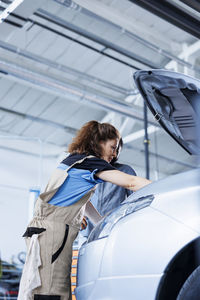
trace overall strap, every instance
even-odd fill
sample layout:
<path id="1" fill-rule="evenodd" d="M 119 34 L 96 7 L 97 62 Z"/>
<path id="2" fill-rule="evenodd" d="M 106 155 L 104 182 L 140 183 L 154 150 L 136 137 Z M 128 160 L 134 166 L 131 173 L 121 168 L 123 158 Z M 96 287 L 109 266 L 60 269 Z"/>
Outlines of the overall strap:
<path id="1" fill-rule="evenodd" d="M 68 172 L 73 166 L 77 164 L 81 164 L 85 159 L 95 157 L 92 155 L 88 155 L 90 156 L 87 156 L 83 158 L 82 159 L 75 162 L 70 166 L 66 169 L 66 172 Z"/>

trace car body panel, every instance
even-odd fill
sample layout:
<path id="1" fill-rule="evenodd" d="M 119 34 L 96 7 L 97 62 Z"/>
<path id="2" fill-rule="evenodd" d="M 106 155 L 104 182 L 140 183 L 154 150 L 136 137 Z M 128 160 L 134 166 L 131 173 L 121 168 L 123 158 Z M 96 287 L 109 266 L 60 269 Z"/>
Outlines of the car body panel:
<path id="1" fill-rule="evenodd" d="M 174 175 L 158 181 L 151 184 L 142 189 L 128 197 L 124 203 L 130 202 L 149 194 L 154 193 L 157 195 L 150 206 L 173 218 L 181 222 L 196 231 L 200 233 L 200 220 L 199 216 L 200 208 L 200 168 Z"/>
<path id="2" fill-rule="evenodd" d="M 191 249 L 190 245 L 196 245 L 200 235 L 200 169 L 194 169 L 152 183 L 139 190 L 127 198 L 121 206 L 110 213 L 110 226 L 105 225 L 109 220 L 109 214 L 95 229 L 103 231 L 104 225 L 111 229 L 104 231 L 104 235 L 92 234 L 90 239 L 80 249 L 78 264 L 78 285 L 75 291 L 77 300 L 120 300 L 124 299 L 145 300 L 156 300 L 160 292 L 164 281 L 168 276 L 169 266 L 173 266 L 177 258 L 185 257 L 185 249 Z M 198 81 L 184 75 L 164 70 L 152 70 L 150 71 L 138 71 L 135 76 L 137 84 L 142 95 L 159 122 L 168 133 L 189 153 L 195 153 L 199 151 L 198 142 L 195 138 L 198 122 L 196 118 L 195 103 L 196 99 L 200 101 L 200 85 Z M 146 206 L 134 211 L 128 208 L 135 206 L 133 204 L 141 202 L 149 198 L 154 199 Z M 190 116 L 194 116 L 194 122 L 189 124 L 187 116 L 179 122 L 178 113 L 183 114 L 185 110 L 189 111 Z M 193 252 L 189 250 L 187 257 Z M 123 210 L 123 205 L 129 209 Z M 181 105 L 180 98 L 183 102 L 183 108 Z M 178 282 L 178 287 L 183 283 Z M 105 236 L 99 240 L 99 236 Z M 167 103 L 170 106 L 168 110 Z"/>
<path id="3" fill-rule="evenodd" d="M 139 300 L 150 299 L 154 299 L 156 295 L 155 292 L 161 278 L 162 278 L 162 274 L 158 275 L 140 276 L 123 277 L 119 276 L 120 277 L 112 277 L 100 278 L 94 282 L 87 285 L 76 288 L 76 300 L 115 300 L 130 299 Z M 136 299 L 135 295 L 138 295 Z M 129 298 L 133 296 L 135 298 Z"/>
<path id="4" fill-rule="evenodd" d="M 99 275 L 99 271 L 102 258 L 102 254 L 104 251 L 104 249 L 106 241 L 105 239 L 99 239 L 101 240 L 97 240 L 92 243 L 87 244 L 87 251 L 85 251 L 86 247 L 82 246 L 79 252 L 78 271 L 79 275 L 78 280 L 78 285 L 83 285 L 93 281 L 97 279 Z M 89 262 L 85 269 L 85 261 Z M 95 256 L 94 253 L 94 246 L 95 248 Z M 87 276 L 85 276 L 86 271 L 87 272 Z M 81 258 L 84 257 L 84 259 Z"/>
<path id="5" fill-rule="evenodd" d="M 148 207 L 122 219 L 115 225 L 108 238 L 104 238 L 90 243 L 83 246 L 84 250 L 84 254 L 79 256 L 79 278 L 84 278 L 84 284 L 81 285 L 79 281 L 76 291 L 77 300 L 102 299 L 123 299 L 124 295 L 133 295 L 136 300 L 143 299 L 148 289 L 149 299 L 154 299 L 160 280 L 166 267 L 170 261 L 185 245 L 199 236 L 199 234 L 181 223 L 157 211 L 150 207 Z M 99 248 L 104 249 L 101 253 L 102 257 L 94 255 L 99 251 Z M 96 267 L 91 259 L 91 257 L 97 257 Z M 92 277 L 89 271 L 95 268 L 94 276 Z M 166 230 L 159 231 L 160 226 Z M 99 268 L 97 271 L 97 264 Z"/>
<path id="6" fill-rule="evenodd" d="M 107 243 L 102 256 L 101 268 L 99 276 L 101 277 L 118 276 L 125 276 L 151 274 L 159 274 L 163 273 L 170 259 L 186 244 L 200 235 L 181 223 L 149 207 L 146 208 L 124 218 L 117 223 L 112 230 L 107 240 Z M 167 252 L 165 250 L 169 242 L 170 246 Z M 151 258 L 156 257 L 156 261 Z M 160 227 L 162 227 L 162 231 L 160 231 Z M 143 241 L 142 246 L 141 245 L 141 240 Z M 137 260 L 133 258 L 137 256 Z"/>
<path id="7" fill-rule="evenodd" d="M 86 244 L 81 247 L 78 262 L 78 286 L 76 290 L 77 300 L 102 299 L 123 299 L 124 294 L 133 295 L 135 300 L 143 299 L 148 289 L 149 300 L 154 299 L 157 291 L 160 280 L 168 265 L 179 251 L 192 241 L 199 237 L 200 229 L 200 224 L 199 211 L 200 207 L 199 198 L 199 178 L 200 170 L 196 169 L 169 177 L 153 183 L 133 194 L 126 201 L 126 203 L 133 201 L 146 195 L 151 195 L 155 192 L 153 201 L 149 206 L 133 213 L 119 220 L 113 227 L 109 236 Z"/>

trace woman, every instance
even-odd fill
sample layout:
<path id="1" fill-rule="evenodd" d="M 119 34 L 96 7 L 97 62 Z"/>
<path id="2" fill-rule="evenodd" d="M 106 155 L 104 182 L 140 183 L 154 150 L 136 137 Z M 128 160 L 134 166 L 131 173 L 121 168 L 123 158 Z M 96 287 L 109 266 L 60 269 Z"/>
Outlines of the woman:
<path id="1" fill-rule="evenodd" d="M 34 218 L 30 223 L 24 235 L 27 242 L 27 256 L 20 285 L 18 300 L 71 300 L 71 286 L 70 277 L 72 253 L 72 245 L 79 231 L 83 219 L 85 207 L 95 189 L 95 185 L 100 182 L 107 181 L 135 191 L 150 183 L 150 181 L 143 178 L 126 174 L 115 169 L 110 163 L 115 156 L 120 136 L 116 128 L 109 124 L 105 123 L 100 124 L 96 121 L 90 121 L 83 126 L 78 132 L 72 143 L 68 147 L 69 156 L 65 158 L 52 175 L 44 192 L 38 197 L 35 207 Z"/>

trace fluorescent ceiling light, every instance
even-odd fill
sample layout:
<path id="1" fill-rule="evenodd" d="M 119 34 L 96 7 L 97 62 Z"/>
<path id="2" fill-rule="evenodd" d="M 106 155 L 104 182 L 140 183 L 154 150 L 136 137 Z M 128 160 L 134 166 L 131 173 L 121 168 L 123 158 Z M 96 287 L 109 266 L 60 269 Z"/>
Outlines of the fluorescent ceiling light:
<path id="1" fill-rule="evenodd" d="M 0 23 L 1 23 L 7 18 L 9 14 L 15 10 L 24 0 L 15 0 L 9 5 L 8 5 L 6 9 L 4 9 L 0 15 Z"/>

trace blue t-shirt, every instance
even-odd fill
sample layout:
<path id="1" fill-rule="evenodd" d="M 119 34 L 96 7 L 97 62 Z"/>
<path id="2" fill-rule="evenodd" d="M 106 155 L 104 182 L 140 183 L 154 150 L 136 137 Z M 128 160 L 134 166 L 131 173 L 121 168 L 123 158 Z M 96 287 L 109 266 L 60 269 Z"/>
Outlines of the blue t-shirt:
<path id="1" fill-rule="evenodd" d="M 94 175 L 98 172 L 109 170 L 117 170 L 114 167 L 104 160 L 96 157 L 92 157 L 90 158 L 86 158 L 82 163 L 78 163 L 68 170 L 68 176 L 65 181 L 52 198 L 49 202 L 50 204 L 64 207 L 69 206 L 73 204 L 78 201 L 97 184 L 104 181 Z M 62 161 L 62 163 L 57 167 L 60 169 L 66 170 L 75 162 L 82 159 L 87 155 L 83 154 L 72 154 Z"/>

